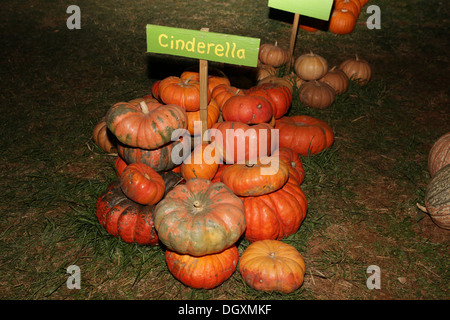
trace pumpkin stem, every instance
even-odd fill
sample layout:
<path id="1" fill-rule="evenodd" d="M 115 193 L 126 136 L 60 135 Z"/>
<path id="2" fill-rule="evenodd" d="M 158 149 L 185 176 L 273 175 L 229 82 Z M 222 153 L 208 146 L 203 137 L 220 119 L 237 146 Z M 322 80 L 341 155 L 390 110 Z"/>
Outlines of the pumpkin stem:
<path id="1" fill-rule="evenodd" d="M 269 257 L 271 258 L 275 258 L 276 257 L 276 253 L 275 252 L 271 252 L 270 254 L 269 252 Z"/>
<path id="2" fill-rule="evenodd" d="M 144 114 L 145 114 L 149 113 L 149 110 L 147 105 L 145 101 L 141 101 L 140 104 L 141 109 Z"/>
<path id="3" fill-rule="evenodd" d="M 425 209 L 427 208 L 423 206 L 418 203 L 416 203 L 416 205 L 419 209 L 425 213 L 428 213 L 427 209 Z"/>
<path id="4" fill-rule="evenodd" d="M 359 59 L 358 54 L 355 54 L 355 60 L 358 61 L 359 61 Z"/>
<path id="5" fill-rule="evenodd" d="M 201 204 L 200 205 L 200 201 L 197 200 L 193 202 L 193 206 L 196 208 L 199 208 Z"/>

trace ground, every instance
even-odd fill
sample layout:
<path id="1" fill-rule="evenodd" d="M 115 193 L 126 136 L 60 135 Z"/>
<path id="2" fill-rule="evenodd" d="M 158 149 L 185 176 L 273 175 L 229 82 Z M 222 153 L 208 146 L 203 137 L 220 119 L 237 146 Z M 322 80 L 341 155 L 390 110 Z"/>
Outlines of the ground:
<path id="1" fill-rule="evenodd" d="M 295 97 L 289 115 L 302 114 L 317 116 L 331 124 L 336 136 L 334 146 L 320 154 L 303 158 L 307 178 L 302 186 L 309 203 L 307 218 L 297 233 L 284 240 L 298 249 L 306 261 L 305 281 L 300 289 L 288 295 L 259 292 L 247 287 L 237 271 L 224 285 L 212 290 L 196 290 L 185 286 L 173 278 L 166 268 L 162 249 L 127 245 L 105 233 L 95 219 L 95 199 L 115 177 L 113 166 L 115 156 L 104 153 L 94 144 L 91 137 L 93 127 L 113 103 L 149 94 L 153 82 L 169 75 L 177 75 L 196 64 L 194 60 L 146 54 L 145 25 L 149 23 L 191 29 L 209 27 L 211 31 L 260 38 L 262 43 L 277 43 L 288 47 L 293 16 L 269 9 L 265 1 L 132 1 L 77 1 L 81 11 L 81 30 L 69 30 L 66 26 L 68 4 L 63 1 L 31 1 L 3 4 L 0 22 L 3 44 L 0 50 L 2 111 L 1 140 L 0 252 L 0 298 L 5 299 L 228 299 L 338 300 L 379 299 L 448 300 L 449 231 L 439 228 L 415 204 L 422 204 L 430 177 L 427 168 L 427 155 L 434 141 L 450 130 L 448 57 L 449 41 L 449 9 L 438 1 L 369 1 L 381 8 L 381 29 L 369 30 L 364 23 L 370 15 L 363 10 L 353 34 L 339 36 L 326 31 L 311 33 L 299 30 L 294 56 L 311 51 L 324 56 L 331 66 L 357 54 L 370 62 L 374 71 L 372 80 L 363 88 L 355 84 L 327 110 L 313 110 L 303 106 Z M 252 85 L 248 70 L 229 66 L 224 70 L 236 86 Z M 69 290 L 66 285 L 69 265 L 79 265 L 82 273 L 82 290 Z M 369 290 L 366 285 L 370 265 L 380 266 L 382 288 Z M 238 246 L 241 254 L 248 244 L 244 239 Z"/>

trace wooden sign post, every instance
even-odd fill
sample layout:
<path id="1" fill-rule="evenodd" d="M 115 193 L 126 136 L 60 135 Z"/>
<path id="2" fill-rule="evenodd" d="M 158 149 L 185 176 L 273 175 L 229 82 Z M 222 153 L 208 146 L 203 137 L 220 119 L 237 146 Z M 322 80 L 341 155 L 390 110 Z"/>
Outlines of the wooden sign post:
<path id="1" fill-rule="evenodd" d="M 288 71 L 290 69 L 296 41 L 299 23 L 300 14 L 314 18 L 328 21 L 333 3 L 333 0 L 268 0 L 268 6 L 275 9 L 286 11 L 294 13 L 294 20 L 292 29 L 290 42 L 289 49 L 289 58 L 287 68 Z"/>
<path id="2" fill-rule="evenodd" d="M 212 61 L 245 66 L 256 67 L 259 53 L 260 39 L 209 32 L 209 28 L 203 28 L 200 30 L 192 30 L 160 26 L 156 25 L 147 25 L 146 29 L 147 41 L 147 51 L 155 53 L 173 55 L 199 59 L 200 93 L 200 117 L 202 124 L 202 140 L 205 139 L 204 134 L 207 129 L 208 119 L 208 103 L 207 99 L 208 95 L 208 61 Z"/>

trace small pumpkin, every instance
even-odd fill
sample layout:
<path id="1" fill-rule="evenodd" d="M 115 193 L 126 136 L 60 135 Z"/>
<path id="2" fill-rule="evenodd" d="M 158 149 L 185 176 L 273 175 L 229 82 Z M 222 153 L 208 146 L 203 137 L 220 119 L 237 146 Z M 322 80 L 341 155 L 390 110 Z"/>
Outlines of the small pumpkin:
<path id="1" fill-rule="evenodd" d="M 214 88 L 211 95 L 212 99 L 214 99 L 217 103 L 221 111 L 222 109 L 224 104 L 229 98 L 234 96 L 237 95 L 244 95 L 244 91 L 243 90 L 236 87 L 222 84 Z"/>
<path id="2" fill-rule="evenodd" d="M 165 184 L 160 174 L 159 174 L 148 165 L 141 163 L 133 163 L 128 165 L 123 171 L 120 177 L 122 191 L 127 197 L 136 202 L 143 205 L 150 205 L 155 204 L 161 200 L 164 194 L 165 188 Z"/>
<path id="3" fill-rule="evenodd" d="M 204 143 L 196 146 L 190 155 L 185 159 L 181 165 L 181 173 L 186 181 L 193 178 L 202 178 L 212 180 L 217 172 L 219 165 L 219 158 L 215 155 L 215 151 L 214 146 L 208 143 Z"/>
<path id="4" fill-rule="evenodd" d="M 224 103 L 222 110 L 222 116 L 224 121 L 235 121 L 244 123 L 249 124 L 256 124 L 264 122 L 269 122 L 273 115 L 273 110 L 272 103 L 263 97 L 259 96 L 251 96 L 247 95 L 241 96 L 237 95 L 230 98 Z"/>
<path id="5" fill-rule="evenodd" d="M 334 9 L 338 9 L 337 10 L 341 9 L 345 9 L 349 11 L 357 18 L 359 17 L 361 10 L 361 4 L 359 0 L 336 0 L 335 3 Z"/>
<path id="6" fill-rule="evenodd" d="M 298 115 L 299 116 L 284 117 L 278 120 L 275 125 L 275 129 L 279 129 L 279 146 L 290 148 L 302 156 L 313 155 L 318 153 L 330 147 L 334 141 L 334 133 L 331 127 L 324 121 L 310 116 Z"/>
<path id="7" fill-rule="evenodd" d="M 123 192 L 120 185 L 120 180 L 114 180 L 97 199 L 96 204 L 96 215 L 100 225 L 104 227 L 107 232 L 112 235 L 120 238 L 127 243 L 136 243 L 142 245 L 159 245 L 159 239 L 154 224 L 153 219 L 154 205 L 141 205 L 128 198 Z M 169 172 L 162 176 L 166 187 L 165 192 L 171 191 L 173 187 L 182 180 L 181 175 Z"/>
<path id="8" fill-rule="evenodd" d="M 201 125 L 200 111 L 186 111 L 187 119 L 187 128 L 189 132 L 192 136 L 202 134 Z M 217 122 L 219 118 L 220 114 L 220 109 L 218 105 L 214 99 L 211 99 L 209 104 L 207 108 L 208 112 L 208 128 L 211 128 L 213 124 Z"/>
<path id="9" fill-rule="evenodd" d="M 178 253 L 170 250 L 166 250 L 165 255 L 165 259 L 168 269 L 174 277 L 187 286 L 198 289 L 211 289 L 218 286 L 231 277 L 237 267 L 239 258 L 239 252 L 236 246 L 233 246 L 219 253 L 206 255 L 198 257 Z"/>
<path id="10" fill-rule="evenodd" d="M 431 176 L 432 177 L 442 168 L 448 164 L 450 164 L 450 131 L 440 137 L 433 145 L 429 152 L 428 159 L 428 169 Z"/>
<path id="11" fill-rule="evenodd" d="M 329 22 L 329 31 L 333 33 L 342 35 L 352 33 L 356 26 L 357 17 L 351 12 L 347 9 L 335 9 L 332 13 Z"/>
<path id="12" fill-rule="evenodd" d="M 277 42 L 274 44 L 261 44 L 259 51 L 259 59 L 263 64 L 268 65 L 275 67 L 279 67 L 287 63 L 289 59 L 289 54 L 287 50 L 278 46 Z"/>
<path id="13" fill-rule="evenodd" d="M 325 83 L 332 87 L 335 91 L 336 94 L 340 94 L 346 92 L 348 89 L 349 83 L 349 79 L 347 75 L 340 69 L 339 69 L 335 66 L 329 70 L 325 76 L 320 79 L 320 81 Z"/>
<path id="14" fill-rule="evenodd" d="M 289 177 L 289 171 L 288 166 L 284 161 L 280 161 L 278 157 L 261 157 L 256 163 L 238 164 L 234 164 L 226 168 L 221 175 L 221 181 L 231 189 L 237 196 L 257 196 L 266 194 L 280 189 L 287 181 Z"/>
<path id="15" fill-rule="evenodd" d="M 292 103 L 292 94 L 290 90 L 286 86 L 282 85 L 275 84 L 269 83 L 263 83 L 265 84 L 260 84 L 249 89 L 244 93 L 251 96 L 260 96 L 266 98 L 271 104 L 273 108 L 273 116 L 278 119 L 285 115 L 288 111 Z"/>
<path id="16" fill-rule="evenodd" d="M 312 52 L 305 54 L 298 57 L 295 61 L 294 65 L 294 69 L 298 77 L 302 79 L 307 81 L 320 79 L 322 77 L 327 73 L 328 69 L 328 65 L 327 61 L 323 57 Z"/>
<path id="17" fill-rule="evenodd" d="M 335 99 L 335 90 L 325 82 L 315 80 L 306 82 L 299 87 L 299 98 L 301 103 L 312 108 L 323 109 L 329 108 Z"/>
<path id="18" fill-rule="evenodd" d="M 234 245 L 244 232 L 246 227 L 243 203 L 230 189 L 220 182 L 213 183 L 209 180 L 200 178 L 189 179 L 185 184 L 178 185 L 171 191 L 157 204 L 154 215 L 155 227 L 161 241 L 168 249 L 179 253 L 195 256 L 217 253 Z"/>
<path id="19" fill-rule="evenodd" d="M 184 79 L 177 77 L 173 76 L 169 76 L 161 81 L 158 89 L 160 98 L 163 103 L 168 104 L 172 104 L 180 106 L 183 110 L 188 111 L 198 111 L 200 108 L 200 82 L 191 78 Z M 207 103 L 209 103 L 211 96 L 211 92 L 207 89 Z"/>
<path id="20" fill-rule="evenodd" d="M 346 60 L 341 63 L 339 67 L 349 78 L 349 79 L 354 81 L 361 85 L 365 85 L 370 81 L 372 73 L 372 69 L 370 65 L 366 60 L 362 59 L 361 60 L 356 53 L 355 58 L 351 58 Z"/>
<path id="21" fill-rule="evenodd" d="M 430 216 L 433 221 L 440 227 L 445 229 L 450 230 L 450 165 L 447 165 L 438 171 L 430 181 L 428 185 L 426 190 L 425 203 L 426 211 Z"/>
<path id="22" fill-rule="evenodd" d="M 187 128 L 187 117 L 185 112 L 179 105 L 163 105 L 157 102 L 147 103 L 143 101 L 139 104 L 135 104 L 120 102 L 112 106 L 108 111 L 106 115 L 106 122 L 109 129 L 117 138 L 122 143 L 132 147 L 136 147 L 146 149 L 155 149 L 164 145 L 171 141 L 173 132 L 178 129 L 183 129 Z"/>
<path id="23" fill-rule="evenodd" d="M 286 77 L 282 77 L 282 78 L 275 76 L 270 76 L 258 81 L 257 86 L 262 85 L 268 83 L 278 87 L 283 86 L 287 87 L 291 93 L 292 95 L 293 89 L 293 83 Z"/>
<path id="24" fill-rule="evenodd" d="M 116 138 L 114 136 L 107 127 L 105 117 L 104 117 L 94 126 L 93 131 L 93 139 L 96 144 L 104 151 L 108 153 L 115 153 L 117 150 L 116 146 L 117 142 Z"/>
<path id="25" fill-rule="evenodd" d="M 265 291 L 273 291 L 285 293 L 291 293 L 300 287 L 304 281 L 305 269 L 305 263 L 302 256 L 295 247 L 277 240 L 262 240 L 250 244 L 245 250 L 240 258 L 239 267 L 239 271 L 245 283 L 256 290 Z"/>
<path id="26" fill-rule="evenodd" d="M 297 232 L 305 218 L 307 212 L 308 204 L 307 200 L 299 185 L 291 183 L 286 183 L 283 187 L 276 191 L 261 196 L 245 197 L 241 197 L 245 208 L 245 218 L 247 225 L 245 233 L 245 238 L 252 242 L 267 239 L 273 239 L 280 240 L 289 236 Z"/>
<path id="27" fill-rule="evenodd" d="M 280 161 L 284 161 L 288 167 L 289 176 L 288 181 L 289 183 L 293 183 L 297 185 L 301 185 L 305 178 L 305 171 L 300 155 L 290 148 L 286 147 L 280 147 L 273 153 L 273 157 L 279 157 Z"/>

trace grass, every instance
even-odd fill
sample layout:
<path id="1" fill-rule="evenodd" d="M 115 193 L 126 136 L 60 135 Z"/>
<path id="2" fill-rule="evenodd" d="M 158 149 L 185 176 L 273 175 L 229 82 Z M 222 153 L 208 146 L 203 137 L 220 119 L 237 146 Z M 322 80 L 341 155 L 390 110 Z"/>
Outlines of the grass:
<path id="1" fill-rule="evenodd" d="M 335 65 L 357 52 L 374 66 L 374 78 L 364 88 L 352 83 L 347 93 L 338 96 L 332 107 L 326 110 L 314 110 L 303 106 L 295 95 L 290 115 L 307 114 L 323 119 L 331 125 L 337 136 L 333 147 L 317 155 L 302 158 L 307 177 L 302 187 L 309 201 L 308 215 L 299 231 L 283 241 L 295 246 L 305 258 L 307 268 L 303 287 L 289 295 L 259 292 L 248 287 L 237 272 L 221 286 L 212 290 L 194 290 L 176 281 L 166 269 L 162 248 L 130 245 L 110 236 L 95 220 L 95 200 L 115 176 L 113 165 L 115 158 L 102 152 L 91 140 L 92 128 L 113 103 L 148 94 L 153 82 L 166 76 L 176 75 L 193 64 L 193 60 L 145 54 L 145 30 L 146 23 L 193 29 L 209 27 L 211 31 L 261 38 L 261 42 L 289 43 L 291 15 L 273 11 L 260 1 L 138 1 L 130 2 L 115 0 L 107 3 L 96 1 L 78 1 L 82 14 L 82 30 L 68 30 L 65 25 L 67 4 L 62 1 L 24 1 L 19 4 L 5 4 L 0 16 L 4 45 L 0 48 L 1 82 L 0 169 L 2 173 L 0 201 L 0 299 L 196 299 L 297 300 L 346 299 L 448 299 L 449 232 L 436 227 L 415 205 L 422 202 L 429 177 L 427 170 L 427 154 L 433 142 L 448 130 L 448 75 L 442 71 L 448 69 L 448 9 L 435 1 L 397 1 L 395 6 L 385 0 L 371 1 L 381 8 L 382 30 L 368 30 L 363 24 L 368 15 L 362 12 L 357 29 L 349 36 L 336 36 L 324 31 L 314 34 L 299 31 L 295 55 L 313 50 Z M 67 266 L 78 265 L 82 273 L 82 290 L 67 290 Z M 380 265 L 382 290 L 367 290 L 368 265 Z M 241 253 L 249 245 L 245 239 L 238 244 Z"/>

